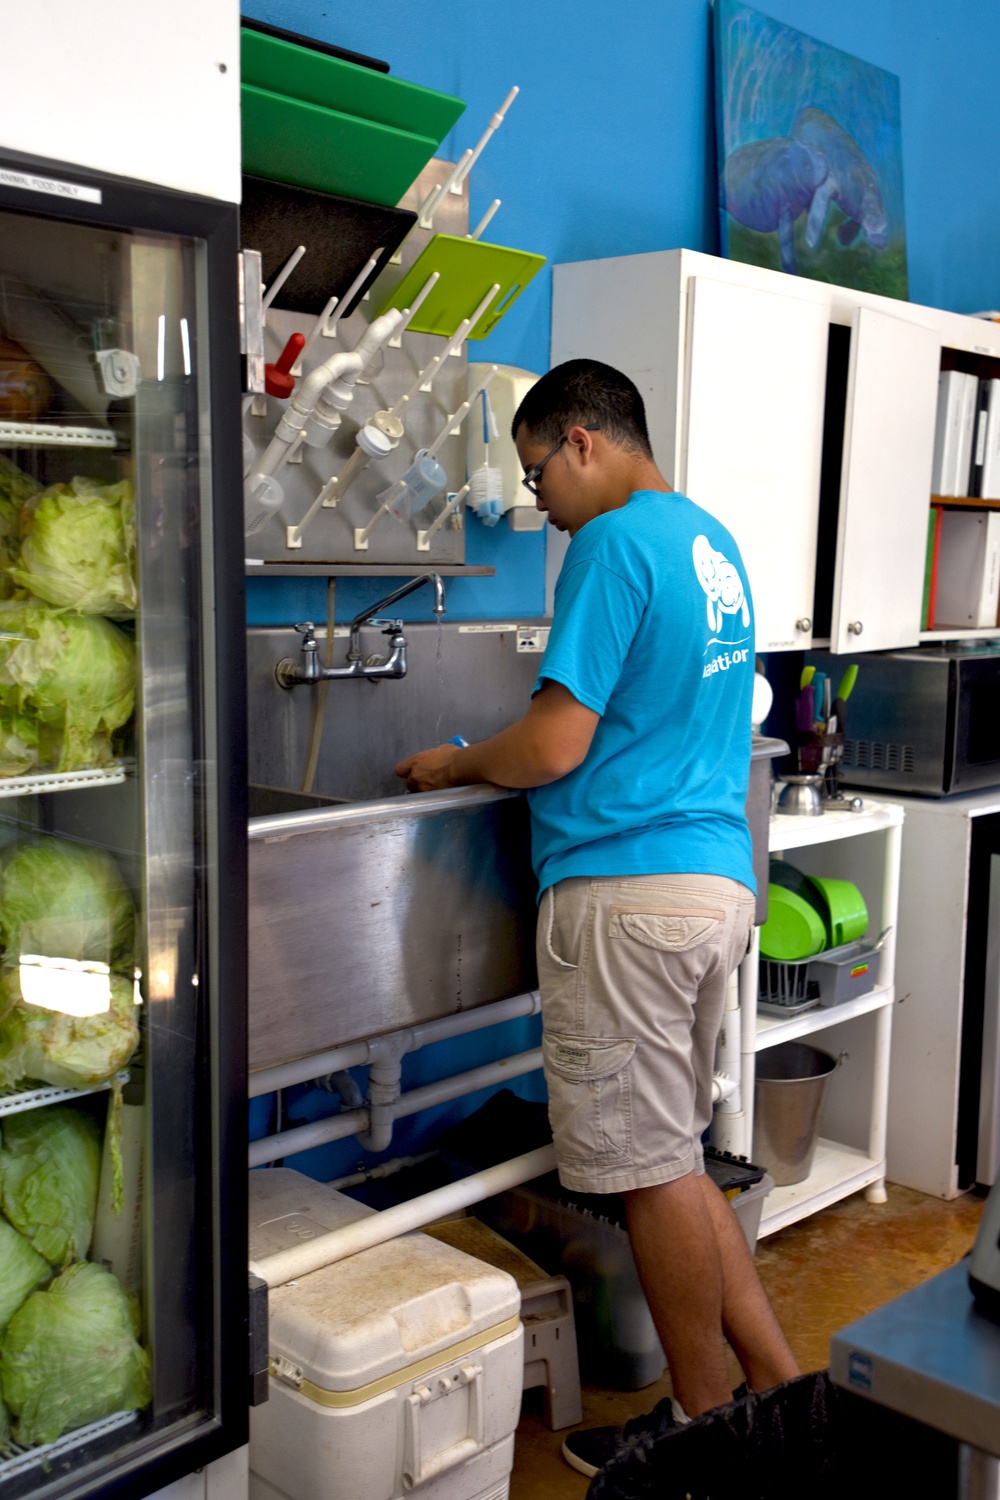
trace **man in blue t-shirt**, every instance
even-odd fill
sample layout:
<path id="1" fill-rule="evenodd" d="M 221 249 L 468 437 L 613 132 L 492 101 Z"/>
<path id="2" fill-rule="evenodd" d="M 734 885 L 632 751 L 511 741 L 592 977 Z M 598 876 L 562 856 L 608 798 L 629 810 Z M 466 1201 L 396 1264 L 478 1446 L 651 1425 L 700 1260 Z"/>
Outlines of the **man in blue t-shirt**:
<path id="1" fill-rule="evenodd" d="M 760 1283 L 736 1216 L 704 1171 L 701 1138 L 711 1121 L 714 1053 L 730 976 L 747 950 L 755 908 L 750 839 L 744 813 L 750 762 L 750 708 L 755 667 L 752 606 L 742 561 L 732 536 L 714 517 L 671 489 L 653 461 L 641 395 L 628 377 L 594 360 L 573 360 L 545 374 L 523 400 L 512 425 L 526 483 L 551 524 L 572 536 L 557 585 L 553 623 L 530 709 L 521 721 L 480 744 L 423 751 L 396 767 L 414 791 L 478 782 L 529 789 L 533 861 L 540 885 L 537 949 L 549 1110 L 561 1181 L 573 1190 L 624 1194 L 632 1252 L 671 1370 L 674 1421 L 683 1422 L 729 1400 L 723 1333 L 737 1355 L 752 1389 L 763 1390 L 797 1374 L 797 1366 Z M 562 1450 L 572 1466 L 592 1475 L 651 1419 L 638 1417 L 623 1429 L 601 1428 L 571 1433 Z"/>

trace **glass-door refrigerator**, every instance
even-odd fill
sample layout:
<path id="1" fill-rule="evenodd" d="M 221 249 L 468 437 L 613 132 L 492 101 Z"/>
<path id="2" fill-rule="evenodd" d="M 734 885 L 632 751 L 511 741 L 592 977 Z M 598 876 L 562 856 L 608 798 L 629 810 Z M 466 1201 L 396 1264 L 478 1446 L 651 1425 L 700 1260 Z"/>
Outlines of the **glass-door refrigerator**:
<path id="1" fill-rule="evenodd" d="M 48 162 L 0 154 L 0 1499 L 144 1496 L 245 1443 L 248 1408 L 245 1067 L 245 716 L 239 425 L 240 383 L 237 207 Z"/>

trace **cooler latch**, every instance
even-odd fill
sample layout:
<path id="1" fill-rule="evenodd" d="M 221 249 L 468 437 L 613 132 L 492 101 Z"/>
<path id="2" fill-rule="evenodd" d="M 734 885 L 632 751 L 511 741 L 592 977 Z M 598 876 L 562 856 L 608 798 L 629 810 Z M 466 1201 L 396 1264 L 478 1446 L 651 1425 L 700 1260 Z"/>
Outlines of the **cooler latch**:
<path id="1" fill-rule="evenodd" d="M 301 1390 L 305 1378 L 303 1369 L 283 1356 L 279 1356 L 270 1358 L 270 1373 L 277 1379 L 297 1390 Z"/>

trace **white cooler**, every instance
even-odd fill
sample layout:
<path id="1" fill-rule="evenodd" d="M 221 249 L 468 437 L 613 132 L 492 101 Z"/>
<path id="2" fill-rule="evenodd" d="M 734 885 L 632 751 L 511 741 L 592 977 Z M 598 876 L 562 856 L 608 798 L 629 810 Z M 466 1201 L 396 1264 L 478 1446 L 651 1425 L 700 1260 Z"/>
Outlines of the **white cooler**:
<path id="1" fill-rule="evenodd" d="M 420 1500 L 506 1500 L 521 1398 L 524 1355 L 518 1286 L 510 1275 L 419 1232 L 370 1249 L 269 1292 L 269 1400 L 250 1412 L 250 1500 L 395 1500 L 412 1493 Z M 343 1195 L 290 1169 L 270 1168 L 250 1172 L 250 1258 L 255 1260 L 374 1212 Z"/>

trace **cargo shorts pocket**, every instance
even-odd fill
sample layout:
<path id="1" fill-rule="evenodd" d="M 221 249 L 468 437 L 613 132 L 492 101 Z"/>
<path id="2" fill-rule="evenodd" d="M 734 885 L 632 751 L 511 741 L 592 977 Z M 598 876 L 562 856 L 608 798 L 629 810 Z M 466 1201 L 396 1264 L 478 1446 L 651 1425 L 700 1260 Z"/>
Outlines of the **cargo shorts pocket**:
<path id="1" fill-rule="evenodd" d="M 543 894 L 539 918 L 539 928 L 546 957 L 561 971 L 576 972 L 578 966 L 561 956 L 556 949 L 556 891 L 554 886 L 549 886 Z"/>
<path id="2" fill-rule="evenodd" d="M 667 952 L 683 952 L 694 948 L 718 935 L 726 916 L 722 911 L 705 908 L 679 909 L 671 911 L 643 911 L 630 907 L 613 907 L 610 915 L 609 938 L 631 938 L 648 947 Z"/>
<path id="3" fill-rule="evenodd" d="M 630 1066 L 637 1044 L 629 1038 L 607 1039 L 548 1032 L 543 1035 L 543 1056 L 549 1095 L 549 1114 L 559 1163 L 582 1162 L 601 1163 L 631 1156 L 632 1147 L 632 1122 Z"/>

